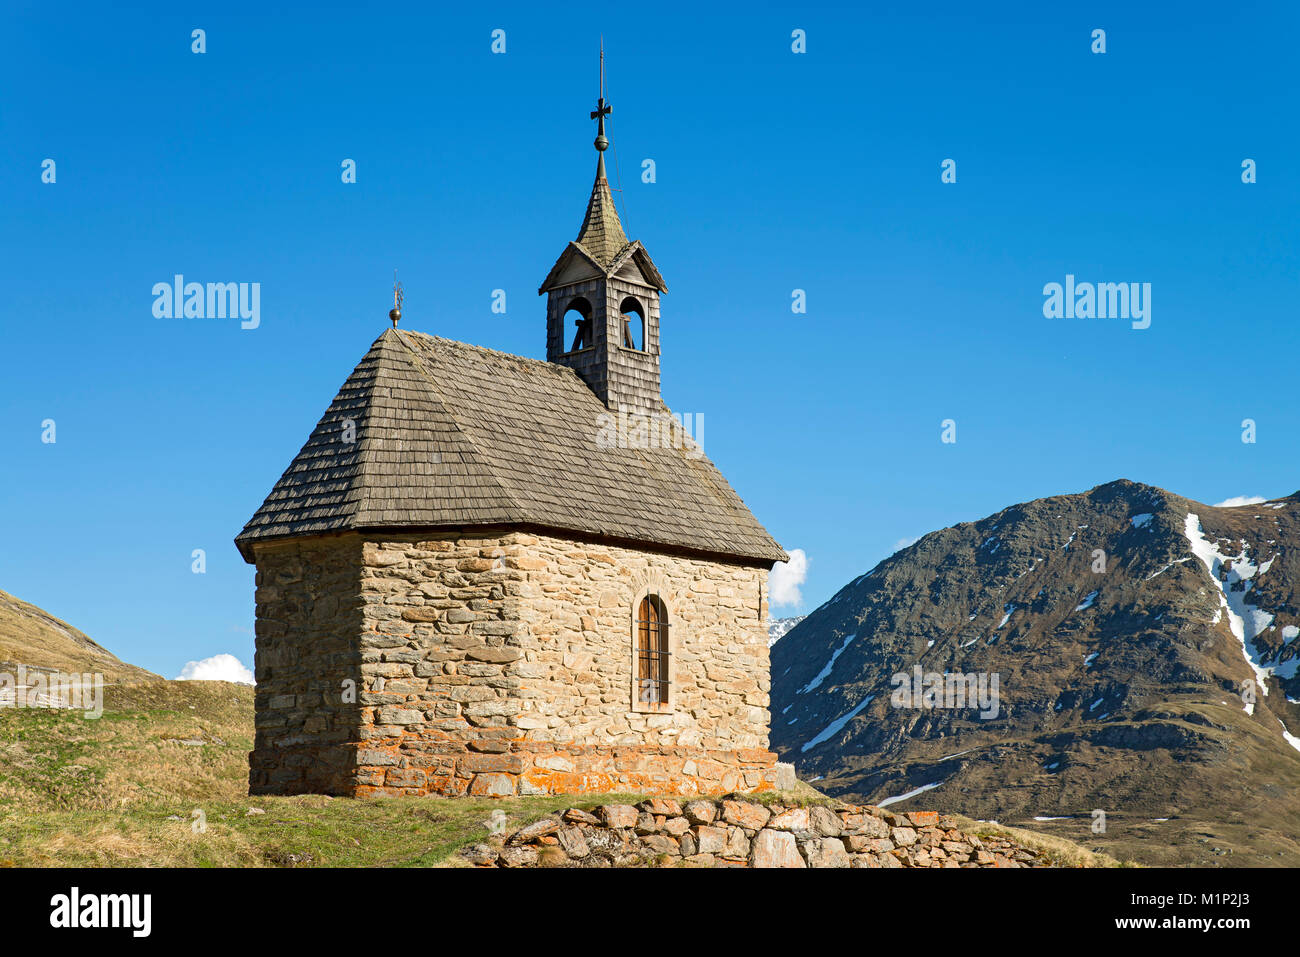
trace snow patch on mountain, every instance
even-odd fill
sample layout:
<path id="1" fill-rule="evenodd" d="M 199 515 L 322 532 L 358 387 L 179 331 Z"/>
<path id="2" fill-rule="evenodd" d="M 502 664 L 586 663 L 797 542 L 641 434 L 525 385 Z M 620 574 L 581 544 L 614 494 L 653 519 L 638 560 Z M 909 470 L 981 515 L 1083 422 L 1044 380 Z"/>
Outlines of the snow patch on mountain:
<path id="1" fill-rule="evenodd" d="M 1284 738 L 1287 742 L 1289 744 L 1298 751 L 1300 751 L 1300 739 L 1289 733 L 1284 723 L 1279 718 L 1279 723 L 1282 728 L 1282 733 Z"/>
<path id="2" fill-rule="evenodd" d="M 1300 659 L 1294 658 L 1282 664 L 1269 666 L 1255 644 L 1256 636 L 1272 625 L 1275 616 L 1247 603 L 1246 598 L 1254 584 L 1253 579 L 1272 564 L 1271 559 L 1261 567 L 1247 558 L 1248 546 L 1242 541 L 1242 553 L 1237 556 L 1226 556 L 1206 539 L 1198 516 L 1189 512 L 1185 522 L 1185 532 L 1193 552 L 1205 565 L 1219 592 L 1222 612 L 1227 612 L 1231 632 L 1241 642 L 1246 660 L 1256 675 L 1256 682 L 1265 697 L 1269 693 L 1267 679 L 1270 674 L 1284 679 L 1294 677 L 1300 667 Z M 1300 739 L 1290 733 L 1280 718 L 1284 739 L 1293 747 L 1300 751 Z M 1253 715 L 1253 703 L 1247 703 L 1244 710 Z"/>
<path id="3" fill-rule="evenodd" d="M 819 687 L 824 679 L 829 676 L 837 660 L 850 643 L 856 636 L 856 634 L 848 634 L 838 648 L 833 651 L 830 658 L 819 673 L 804 686 L 795 693 L 804 694 Z"/>
<path id="4" fill-rule="evenodd" d="M 1184 563 L 1188 561 L 1195 560 L 1191 557 L 1179 559 L 1170 562 L 1157 571 L 1146 577 L 1144 581 L 1150 581 L 1162 574 L 1171 568 L 1176 564 Z"/>
<path id="5" fill-rule="evenodd" d="M 1228 616 L 1230 630 L 1242 644 L 1246 660 L 1254 672 L 1262 693 L 1268 695 L 1267 677 L 1275 670 L 1265 666 L 1263 658 L 1254 645 L 1256 636 L 1273 623 L 1274 616 L 1245 601 L 1259 567 L 1246 556 L 1248 550 L 1244 544 L 1239 556 L 1226 556 L 1206 539 L 1198 515 L 1188 512 L 1184 530 L 1194 555 L 1202 561 L 1218 589 L 1222 611 Z"/>
<path id="6" fill-rule="evenodd" d="M 771 619 L 767 620 L 768 636 L 769 649 L 807 616 L 797 616 L 778 619 Z"/>
<path id="7" fill-rule="evenodd" d="M 878 802 L 876 806 L 882 808 L 892 804 L 907 800 L 920 794 L 939 787 L 944 782 L 940 781 L 922 786 L 901 795 L 886 798 Z"/>
<path id="8" fill-rule="evenodd" d="M 838 733 L 874 699 L 875 695 L 868 695 L 865 699 L 849 712 L 833 721 L 821 732 L 813 738 L 801 745 L 801 753 L 807 751 Z"/>

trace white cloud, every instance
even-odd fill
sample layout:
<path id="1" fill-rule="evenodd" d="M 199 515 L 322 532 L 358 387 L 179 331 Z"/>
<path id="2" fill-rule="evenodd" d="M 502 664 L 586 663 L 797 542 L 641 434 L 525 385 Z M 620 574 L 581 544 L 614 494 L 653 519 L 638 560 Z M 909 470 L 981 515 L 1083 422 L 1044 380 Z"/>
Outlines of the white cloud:
<path id="1" fill-rule="evenodd" d="M 897 552 L 920 540 L 920 536 L 915 537 L 901 538 L 894 545 L 894 551 Z"/>
<path id="2" fill-rule="evenodd" d="M 769 595 L 770 603 L 775 606 L 799 604 L 802 600 L 800 586 L 805 582 L 808 564 L 808 558 L 802 549 L 788 549 L 789 561 L 776 563 L 769 574 Z"/>
<path id="3" fill-rule="evenodd" d="M 255 684 L 253 673 L 231 654 L 220 654 L 198 661 L 190 661 L 185 664 L 177 680 L 196 680 L 225 681 L 252 685 Z"/>
<path id="4" fill-rule="evenodd" d="M 1236 496 L 1215 504 L 1213 507 L 1237 507 L 1262 503 L 1268 500 L 1261 496 Z"/>

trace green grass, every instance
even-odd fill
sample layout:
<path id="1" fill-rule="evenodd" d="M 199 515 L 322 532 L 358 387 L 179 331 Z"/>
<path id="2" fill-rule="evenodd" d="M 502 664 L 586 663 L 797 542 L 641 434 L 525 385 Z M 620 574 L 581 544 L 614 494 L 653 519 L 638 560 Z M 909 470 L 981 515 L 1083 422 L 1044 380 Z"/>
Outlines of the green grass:
<path id="1" fill-rule="evenodd" d="M 491 813 L 503 810 L 508 828 L 514 829 L 548 812 L 569 807 L 642 800 L 646 795 L 556 796 L 497 799 L 351 799 L 316 796 L 247 796 L 247 754 L 252 744 L 252 688 L 216 682 L 151 682 L 109 687 L 103 717 L 91 721 L 74 711 L 0 709 L 0 866 L 267 866 L 384 867 L 456 865 L 458 848 L 488 838 Z M 178 743 L 201 739 L 201 746 Z"/>
<path id="2" fill-rule="evenodd" d="M 0 866 L 172 866 L 176 867 L 237 866 L 392 867 L 457 865 L 456 851 L 467 844 L 488 839 L 490 817 L 495 810 L 505 811 L 507 828 L 514 829 L 548 812 L 570 807 L 643 800 L 644 795 L 602 795 L 598 802 L 567 796 L 491 799 L 431 799 L 409 798 L 358 800 L 315 796 L 251 798 L 236 802 L 132 806 L 115 813 L 93 811 L 43 812 L 0 821 Z M 248 808 L 261 808 L 265 814 L 248 816 Z M 203 811 L 202 829 L 194 811 Z"/>
<path id="3" fill-rule="evenodd" d="M 986 821 L 976 821 L 960 815 L 952 815 L 962 831 L 980 838 L 1000 838 L 1009 839 L 1043 857 L 1057 867 L 1135 867 L 1142 866 L 1131 861 L 1122 861 L 1102 852 L 1090 850 L 1066 839 L 1025 828 L 1011 827 Z"/>
<path id="4" fill-rule="evenodd" d="M 490 838 L 493 812 L 503 811 L 510 831 L 554 810 L 643 801 L 647 794 L 571 795 L 504 798 L 383 798 L 360 800 L 319 796 L 251 797 L 247 795 L 247 755 L 252 746 L 253 696 L 249 687 L 216 682 L 150 682 L 109 686 L 103 716 L 95 721 L 69 711 L 0 709 L 0 866 L 343 867 L 401 867 L 462 866 L 458 849 Z M 754 795 L 765 803 L 838 806 L 839 802 L 802 783 L 791 793 Z M 1075 862 L 1066 841 L 1051 848 Z"/>

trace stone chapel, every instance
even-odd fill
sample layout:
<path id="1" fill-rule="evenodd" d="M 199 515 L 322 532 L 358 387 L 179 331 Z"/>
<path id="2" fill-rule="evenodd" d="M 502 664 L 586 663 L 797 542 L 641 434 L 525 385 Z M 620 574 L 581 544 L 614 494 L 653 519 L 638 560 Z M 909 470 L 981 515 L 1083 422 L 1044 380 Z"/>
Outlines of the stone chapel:
<path id="1" fill-rule="evenodd" d="M 488 795 L 638 791 L 688 795 L 767 790 L 792 771 L 769 750 L 768 571 L 787 556 L 671 414 L 660 397 L 660 296 L 668 288 L 643 245 L 625 236 L 606 178 L 604 120 L 610 109 L 599 101 L 596 175 L 579 235 L 567 245 L 538 290 L 547 297 L 545 362 L 397 328 L 400 310 L 351 373 L 304 445 L 235 541 L 244 559 L 256 567 L 256 737 L 249 763 L 253 794 Z"/>

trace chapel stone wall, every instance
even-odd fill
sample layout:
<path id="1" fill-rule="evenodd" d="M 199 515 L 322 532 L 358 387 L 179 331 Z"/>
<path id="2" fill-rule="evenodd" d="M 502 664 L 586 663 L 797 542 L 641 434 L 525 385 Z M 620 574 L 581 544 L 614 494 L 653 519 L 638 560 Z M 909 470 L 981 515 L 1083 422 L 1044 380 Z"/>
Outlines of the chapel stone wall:
<path id="1" fill-rule="evenodd" d="M 693 794 L 767 789 L 775 782 L 775 755 L 767 750 L 769 688 L 764 569 L 536 534 L 458 531 L 383 536 L 281 552 L 259 547 L 259 697 L 271 722 L 253 755 L 255 787 L 301 789 L 340 772 L 334 751 L 326 773 L 301 768 L 295 777 L 271 751 L 279 740 L 304 739 L 294 747 L 336 747 L 335 733 L 351 733 L 346 794 L 494 794 L 623 791 Z M 635 603 L 647 592 L 661 595 L 668 608 L 673 666 L 669 708 L 648 714 L 634 705 L 632 620 Z M 309 674 L 315 660 L 334 683 L 345 659 L 358 688 L 350 722 L 322 703 L 322 723 L 299 711 L 322 680 Z M 332 600 L 348 611 L 326 637 L 313 616 Z M 309 577 L 302 566 L 308 555 L 328 561 L 333 571 Z M 298 671 L 265 672 L 275 687 L 261 688 L 264 663 L 293 662 Z M 263 603 L 261 579 L 279 583 Z M 305 628 L 301 645 L 291 637 L 295 620 Z M 337 656 L 351 629 L 351 656 Z"/>
<path id="2" fill-rule="evenodd" d="M 250 793 L 294 794 L 307 793 L 349 794 L 354 790 L 355 747 L 360 717 L 355 701 L 361 652 L 360 536 L 344 536 L 256 546 L 255 743 L 250 759 Z"/>

